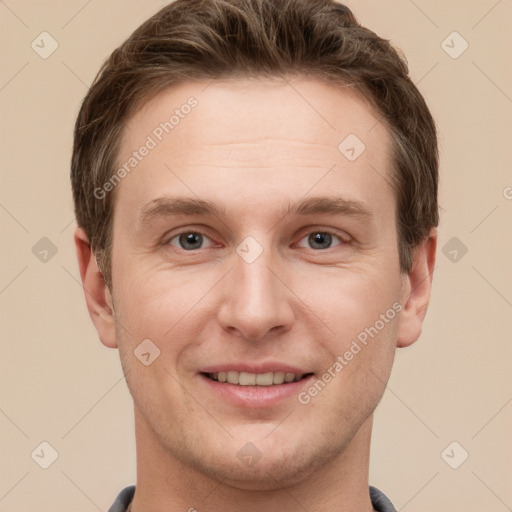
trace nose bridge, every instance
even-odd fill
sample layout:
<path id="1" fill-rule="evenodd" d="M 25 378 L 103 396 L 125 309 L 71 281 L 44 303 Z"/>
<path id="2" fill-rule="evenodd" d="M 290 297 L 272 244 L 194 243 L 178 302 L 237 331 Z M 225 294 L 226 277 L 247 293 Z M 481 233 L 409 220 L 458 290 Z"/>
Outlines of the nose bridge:
<path id="1" fill-rule="evenodd" d="M 256 340 L 262 338 L 272 330 L 286 330 L 290 325 L 293 319 L 293 313 L 287 290 L 276 276 L 271 268 L 276 266 L 275 258 L 270 249 L 260 250 L 257 256 L 253 253 L 251 259 L 247 255 L 254 247 L 245 252 L 243 250 L 248 248 L 241 243 L 233 260 L 234 266 L 233 271 L 229 273 L 229 283 L 226 283 L 223 303 L 219 311 L 219 320 L 224 328 L 240 335 L 248 339 Z"/>

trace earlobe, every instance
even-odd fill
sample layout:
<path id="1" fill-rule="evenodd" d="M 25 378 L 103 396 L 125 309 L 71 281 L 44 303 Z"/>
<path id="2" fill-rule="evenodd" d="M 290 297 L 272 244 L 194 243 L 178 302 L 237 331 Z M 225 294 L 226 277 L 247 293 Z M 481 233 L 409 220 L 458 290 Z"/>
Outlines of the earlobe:
<path id="1" fill-rule="evenodd" d="M 75 244 L 83 289 L 88 310 L 91 318 L 98 332 L 101 342 L 106 346 L 112 348 L 117 348 L 117 342 L 115 334 L 115 324 L 112 299 L 110 292 L 105 282 L 104 276 L 100 270 L 95 257 L 88 240 L 87 236 L 82 228 L 77 228 L 74 235 Z"/>
<path id="2" fill-rule="evenodd" d="M 431 289 L 436 256 L 437 232 L 433 227 L 428 237 L 419 244 L 414 251 L 412 268 L 410 273 L 404 276 L 402 300 L 403 308 L 400 316 L 399 331 L 397 342 L 397 347 L 405 347 L 409 346 L 417 340 L 421 334 L 423 322 L 427 311 L 430 298 Z"/>

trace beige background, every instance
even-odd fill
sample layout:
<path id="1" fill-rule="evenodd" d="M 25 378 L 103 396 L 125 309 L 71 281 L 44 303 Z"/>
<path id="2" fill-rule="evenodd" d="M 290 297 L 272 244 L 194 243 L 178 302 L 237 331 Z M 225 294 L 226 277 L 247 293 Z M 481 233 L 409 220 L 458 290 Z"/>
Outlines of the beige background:
<path id="1" fill-rule="evenodd" d="M 408 57 L 413 77 L 425 95 L 439 124 L 442 151 L 440 242 L 432 302 L 421 340 L 411 348 L 399 350 L 387 393 L 377 411 L 372 454 L 371 483 L 385 490 L 400 511 L 501 512 L 512 508 L 512 385 L 510 377 L 512 318 L 512 262 L 510 149 L 512 130 L 512 75 L 510 63 L 512 1 L 356 0 L 348 2 L 362 22 L 394 42 Z M 165 1 L 73 0 L 43 2 L 32 0 L 0 0 L 2 66 L 0 80 L 2 186 L 0 194 L 1 261 L 0 284 L 1 331 L 0 394 L 0 511 L 107 511 L 119 489 L 135 481 L 135 463 L 131 400 L 123 379 L 116 352 L 102 347 L 86 312 L 72 242 L 74 223 L 68 175 L 73 124 L 79 105 L 103 59 L 141 22 L 163 5 Z M 49 442 L 60 456 L 47 470 L 40 467 L 30 455 L 43 440 Z M 48 59 L 42 59 L 30 46 L 42 31 L 48 31 L 60 46 Z M 454 30 L 470 45 L 464 53 L 454 60 L 441 45 Z M 42 237 L 48 237 L 58 250 L 43 263 L 31 250 Z M 460 444 L 444 458 L 452 463 L 460 461 L 463 448 L 470 456 L 458 469 L 452 469 L 440 455 L 453 440 Z M 469 249 L 453 263 L 453 247 L 443 248 L 454 236 Z M 451 35 L 447 40 L 452 53 L 461 49 L 463 41 Z"/>

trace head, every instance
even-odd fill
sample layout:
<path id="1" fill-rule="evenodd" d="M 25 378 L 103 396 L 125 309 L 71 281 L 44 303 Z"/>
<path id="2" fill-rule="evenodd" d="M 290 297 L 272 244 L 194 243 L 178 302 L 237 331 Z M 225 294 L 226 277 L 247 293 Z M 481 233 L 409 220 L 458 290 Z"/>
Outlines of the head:
<path id="1" fill-rule="evenodd" d="M 406 63 L 389 43 L 360 25 L 347 7 L 330 0 L 177 0 L 146 21 L 106 60 L 83 102 L 76 124 L 71 174 L 78 229 L 75 237 L 88 306 L 103 344 L 119 348 L 139 427 L 178 461 L 240 485 L 271 487 L 270 474 L 285 481 L 296 481 L 343 453 L 370 419 L 387 382 L 396 346 L 408 346 L 419 336 L 429 297 L 438 219 L 437 192 L 438 155 L 435 126 L 424 100 L 409 77 Z M 306 374 L 286 397 L 251 406 L 240 395 L 225 397 L 217 374 L 229 369 L 246 373 L 289 373 Z M 262 457 L 257 465 L 245 465 L 237 453 L 250 442 Z M 145 339 L 143 353 L 150 353 L 151 365 L 142 364 L 136 350 Z"/>

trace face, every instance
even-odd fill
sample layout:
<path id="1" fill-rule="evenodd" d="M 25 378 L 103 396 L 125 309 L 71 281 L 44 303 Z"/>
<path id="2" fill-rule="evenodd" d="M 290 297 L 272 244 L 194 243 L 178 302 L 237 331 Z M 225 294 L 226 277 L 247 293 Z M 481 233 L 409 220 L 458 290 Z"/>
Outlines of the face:
<path id="1" fill-rule="evenodd" d="M 279 80 L 246 80 L 237 82 L 187 83 L 162 92 L 132 117 L 125 132 L 118 161 L 120 167 L 134 158 L 130 170 L 117 186 L 113 230 L 112 274 L 115 341 L 106 342 L 119 347 L 127 382 L 134 399 L 137 428 L 161 450 L 191 467 L 240 487 L 271 488 L 275 477 L 282 482 L 297 482 L 342 456 L 363 426 L 368 424 L 388 379 L 399 332 L 403 277 L 399 270 L 394 193 L 389 184 L 392 167 L 389 135 L 365 101 L 346 88 L 335 88 L 315 81 L 295 80 L 292 86 Z"/>

